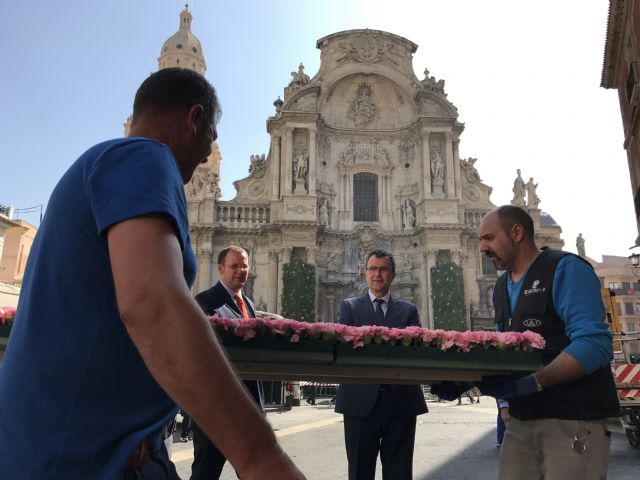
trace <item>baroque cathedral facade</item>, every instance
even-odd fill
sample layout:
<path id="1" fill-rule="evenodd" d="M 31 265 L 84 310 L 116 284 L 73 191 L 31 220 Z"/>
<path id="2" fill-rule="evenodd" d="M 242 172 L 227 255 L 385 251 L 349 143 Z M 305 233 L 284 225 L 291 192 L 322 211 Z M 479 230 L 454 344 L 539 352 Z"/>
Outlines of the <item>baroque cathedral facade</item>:
<path id="1" fill-rule="evenodd" d="M 490 199 L 492 188 L 482 181 L 474 158 L 459 158 L 459 143 L 465 125 L 458 121 L 458 111 L 444 91 L 444 81 L 433 78 L 426 69 L 424 80 L 415 76 L 412 60 L 418 45 L 400 36 L 376 30 L 348 30 L 323 37 L 316 42 L 322 61 L 318 72 L 311 78 L 301 64 L 275 105 L 274 114 L 266 120 L 271 145 L 267 154 L 251 155 L 248 177 L 233 182 L 238 194 L 230 201 L 221 200 L 218 186 L 221 156 L 216 144 L 208 162 L 198 167 L 190 183 L 185 186 L 193 244 L 199 269 L 193 292 L 205 290 L 217 281 L 217 252 L 232 243 L 248 250 L 251 267 L 247 291 L 259 310 L 282 313 L 283 268 L 295 259 L 315 266 L 316 309 L 316 321 L 335 322 L 341 300 L 359 294 L 365 289 L 364 266 L 367 254 L 374 249 L 388 250 L 396 257 L 396 278 L 392 287 L 394 295 L 417 304 L 424 327 L 433 328 L 432 268 L 451 262 L 461 268 L 464 288 L 465 323 L 469 329 L 493 329 L 492 291 L 497 275 L 490 262 L 479 254 L 477 230 L 481 217 L 495 206 Z M 180 30 L 163 44 L 158 67 L 181 66 L 205 73 L 206 67 L 200 43 L 191 32 L 191 15 L 187 8 L 180 15 Z M 526 206 L 536 223 L 538 245 L 562 248 L 561 229 L 550 216 L 539 211 L 535 188 L 526 203 L 518 171 L 512 203 Z"/>

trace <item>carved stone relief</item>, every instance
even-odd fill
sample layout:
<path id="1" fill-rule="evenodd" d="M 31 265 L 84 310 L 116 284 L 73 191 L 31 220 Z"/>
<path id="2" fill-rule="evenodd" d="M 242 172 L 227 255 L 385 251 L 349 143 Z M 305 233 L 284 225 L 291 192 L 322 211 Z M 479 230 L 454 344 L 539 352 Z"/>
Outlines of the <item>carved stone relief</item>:
<path id="1" fill-rule="evenodd" d="M 398 190 L 396 197 L 405 197 L 414 195 L 418 193 L 418 183 L 410 183 L 412 184 L 407 183 L 407 184 L 402 185 Z"/>
<path id="2" fill-rule="evenodd" d="M 476 202 L 481 199 L 480 198 L 480 194 L 477 189 L 477 188 L 471 185 L 466 185 L 463 189 L 463 195 L 465 199 L 471 202 Z"/>
<path id="3" fill-rule="evenodd" d="M 399 152 L 399 157 L 401 165 L 405 165 L 407 163 L 412 166 L 415 156 L 416 144 L 416 140 L 411 137 L 405 137 L 400 143 L 398 148 Z"/>
<path id="4" fill-rule="evenodd" d="M 195 170 L 190 181 L 185 188 L 186 190 L 186 195 L 189 200 L 202 200 L 207 197 L 220 198 L 219 179 L 213 170 L 206 167 L 202 167 Z"/>
<path id="5" fill-rule="evenodd" d="M 329 138 L 325 133 L 321 132 L 318 136 L 317 141 L 317 146 L 320 165 L 325 166 L 323 162 L 328 162 L 331 154 L 331 142 Z"/>
<path id="6" fill-rule="evenodd" d="M 297 98 L 289 105 L 287 107 L 288 110 L 296 111 L 300 111 L 311 112 L 316 110 L 316 103 L 317 97 L 315 93 L 307 95 L 304 95 Z"/>
<path id="7" fill-rule="evenodd" d="M 378 109 L 373 98 L 373 91 L 370 85 L 366 83 L 362 83 L 358 87 L 355 98 L 351 103 L 350 107 L 347 111 L 347 117 L 353 121 L 356 127 L 362 127 L 368 125 L 375 117 Z"/>
<path id="8" fill-rule="evenodd" d="M 353 141 L 349 142 L 340 156 L 339 165 L 370 164 L 376 164 L 382 167 L 388 167 L 390 164 L 390 155 L 387 149 L 383 147 L 380 143 L 374 142 L 373 139 L 366 139 L 363 141 L 357 142 Z"/>
<path id="9" fill-rule="evenodd" d="M 342 42 L 338 45 L 339 57 L 337 60 L 338 63 L 352 62 L 369 63 L 374 63 L 386 61 L 397 64 L 390 55 L 394 48 L 393 44 L 382 39 L 369 35 L 364 34 L 355 36 L 354 40 Z"/>
<path id="10" fill-rule="evenodd" d="M 296 205 L 288 204 L 287 207 L 287 212 L 300 214 L 307 213 L 313 213 L 315 208 L 311 205 L 304 205 L 300 204 Z"/>
<path id="11" fill-rule="evenodd" d="M 262 194 L 265 190 L 265 183 L 262 181 L 255 181 L 249 185 L 247 190 L 250 195 L 254 196 L 258 196 Z"/>

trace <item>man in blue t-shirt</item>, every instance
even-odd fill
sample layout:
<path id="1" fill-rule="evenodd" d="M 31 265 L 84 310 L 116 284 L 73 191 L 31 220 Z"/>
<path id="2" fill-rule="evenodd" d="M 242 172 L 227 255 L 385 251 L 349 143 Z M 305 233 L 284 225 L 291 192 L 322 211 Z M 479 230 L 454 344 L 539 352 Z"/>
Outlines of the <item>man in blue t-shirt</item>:
<path id="1" fill-rule="evenodd" d="M 195 258 L 190 244 L 184 184 L 189 181 L 196 167 L 210 156 L 220 110 L 214 89 L 200 74 L 184 69 L 170 68 L 152 74 L 142 84 L 135 97 L 130 138 L 106 141 L 87 150 L 65 173 L 53 191 L 29 259 L 18 310 L 0 376 L 0 476 L 13 479 L 178 479 L 161 438 L 162 427 L 177 413 L 176 402 L 185 408 L 244 478 L 304 478 L 279 447 L 270 428 L 233 373 L 205 317 L 189 290 L 195 276 Z"/>
<path id="2" fill-rule="evenodd" d="M 578 256 L 566 252 L 536 247 L 533 220 L 525 210 L 519 207 L 508 205 L 496 208 L 483 217 L 478 230 L 480 251 L 487 256 L 498 270 L 505 270 L 496 283 L 494 301 L 496 323 L 501 331 L 533 331 L 543 336 L 546 343 L 543 353 L 544 368 L 525 376 L 505 376 L 485 377 L 479 385 L 481 392 L 509 401 L 509 419 L 500 458 L 499 479 L 580 478 L 606 478 L 610 439 L 606 418 L 618 415 L 619 411 L 617 396 L 609 363 L 612 358 L 611 334 L 606 323 L 599 282 L 590 264 Z"/>

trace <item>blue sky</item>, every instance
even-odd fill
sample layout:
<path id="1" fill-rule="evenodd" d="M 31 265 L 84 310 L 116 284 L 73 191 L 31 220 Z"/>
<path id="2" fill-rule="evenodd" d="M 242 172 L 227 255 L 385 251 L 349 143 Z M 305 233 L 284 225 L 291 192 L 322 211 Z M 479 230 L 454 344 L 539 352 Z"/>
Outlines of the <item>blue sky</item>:
<path id="1" fill-rule="evenodd" d="M 540 207 L 551 214 L 562 227 L 567 250 L 575 251 L 575 237 L 582 232 L 588 255 L 598 260 L 602 254 L 626 255 L 637 235 L 617 95 L 599 87 L 606 29 L 608 1 L 546 0 L 532 2 L 456 0 L 440 1 L 283 0 L 218 2 L 200 0 L 189 2 L 193 17 L 192 31 L 201 41 L 208 68 L 206 75 L 218 90 L 224 110 L 219 132 L 223 200 L 234 198 L 232 182 L 247 175 L 250 154 L 268 153 L 267 117 L 274 113 L 273 102 L 283 91 L 301 61 L 312 78 L 320 63 L 316 39 L 341 30 L 364 28 L 385 30 L 405 37 L 419 45 L 413 65 L 419 79 L 426 66 L 434 77 L 445 79 L 447 96 L 459 110 L 459 120 L 467 125 L 459 143 L 461 157 L 478 157 L 477 167 L 484 182 L 493 187 L 492 201 L 496 204 L 508 203 L 517 168 L 539 183 Z M 85 149 L 104 139 L 121 136 L 136 88 L 149 73 L 155 70 L 162 43 L 177 30 L 184 1 L 158 0 L 61 1 L 37 0 L 13 2 L 3 0 L 0 4 L 0 65 L 5 66 L 0 82 L 0 166 L 3 173 L 0 203 L 22 208 L 45 203 L 60 176 Z M 22 217 L 37 225 L 37 216 Z"/>

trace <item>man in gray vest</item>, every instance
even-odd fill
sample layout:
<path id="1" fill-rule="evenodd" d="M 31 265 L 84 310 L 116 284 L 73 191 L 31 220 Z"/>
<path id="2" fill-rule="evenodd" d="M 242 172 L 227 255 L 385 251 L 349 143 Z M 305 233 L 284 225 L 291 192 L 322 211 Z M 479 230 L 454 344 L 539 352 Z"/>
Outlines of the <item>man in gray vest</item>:
<path id="1" fill-rule="evenodd" d="M 541 250 L 535 245 L 533 221 L 524 209 L 514 206 L 501 206 L 486 214 L 479 227 L 480 251 L 488 257 L 497 269 L 507 271 L 498 279 L 494 292 L 495 317 L 498 328 L 503 331 L 535 331 L 547 340 L 543 358 L 544 368 L 524 377 L 508 376 L 485 377 L 479 385 L 482 392 L 509 401 L 510 417 L 501 453 L 499 479 L 584 478 L 606 478 L 611 434 L 607 431 L 607 417 L 619 415 L 619 405 L 609 362 L 612 357 L 612 338 L 605 321 L 605 313 L 600 292 L 600 283 L 590 264 L 574 254 L 545 248 Z"/>

